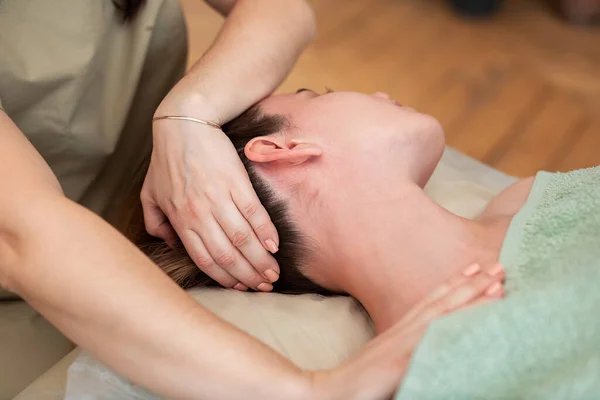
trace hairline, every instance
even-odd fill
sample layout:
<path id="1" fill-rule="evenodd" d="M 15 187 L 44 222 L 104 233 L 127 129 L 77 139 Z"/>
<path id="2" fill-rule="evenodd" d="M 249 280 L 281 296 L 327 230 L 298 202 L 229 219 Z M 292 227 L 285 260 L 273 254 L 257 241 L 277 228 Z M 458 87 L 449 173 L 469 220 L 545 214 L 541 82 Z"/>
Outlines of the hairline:
<path id="1" fill-rule="evenodd" d="M 252 139 L 246 140 L 229 136 L 226 123 L 224 130 L 229 138 L 236 145 L 235 140 L 244 142 L 243 146 L 238 143 L 236 150 L 244 166 L 253 187 L 261 203 L 272 219 L 285 226 L 285 231 L 290 234 L 293 243 L 286 243 L 285 238 L 279 244 L 284 245 L 292 252 L 290 267 L 294 269 L 305 279 L 317 287 L 321 288 L 323 293 L 331 292 L 307 276 L 306 265 L 315 259 L 318 249 L 316 241 L 305 234 L 299 229 L 297 223 L 290 214 L 289 207 L 287 203 L 263 174 L 259 172 L 255 164 L 247 158 L 244 150 L 246 145 Z M 289 118 L 282 114 L 267 114 L 259 103 L 250 108 L 244 113 L 255 113 L 250 123 L 267 122 L 276 126 L 275 130 L 253 134 L 251 138 L 262 136 L 269 136 L 281 133 L 282 129 L 289 129 L 293 127 Z"/>

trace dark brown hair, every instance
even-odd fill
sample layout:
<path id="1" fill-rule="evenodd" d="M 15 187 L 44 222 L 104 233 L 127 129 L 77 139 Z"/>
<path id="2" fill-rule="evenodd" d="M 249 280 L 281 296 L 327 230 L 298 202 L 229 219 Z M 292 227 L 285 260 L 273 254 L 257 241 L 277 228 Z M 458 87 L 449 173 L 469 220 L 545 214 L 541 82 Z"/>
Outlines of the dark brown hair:
<path id="1" fill-rule="evenodd" d="M 289 216 L 286 205 L 260 176 L 244 153 L 244 148 L 251 139 L 276 133 L 286 126 L 287 122 L 283 116 L 263 114 L 258 106 L 254 106 L 222 128 L 233 143 L 249 175 L 252 184 L 261 202 L 267 211 L 278 232 L 280 241 L 279 250 L 274 256 L 280 267 L 280 279 L 274 283 L 274 291 L 282 293 L 295 294 L 309 293 L 332 294 L 330 291 L 318 285 L 309 279 L 302 273 L 301 266 L 315 250 L 309 244 L 309 240 L 300 233 Z M 188 255 L 183 245 L 179 243 L 172 249 L 164 241 L 148 234 L 145 229 L 139 193 L 148 167 L 148 162 L 138 174 L 138 178 L 125 209 L 125 217 L 121 219 L 121 231 L 179 285 L 185 289 L 204 286 L 219 286 L 216 282 L 199 270 Z"/>

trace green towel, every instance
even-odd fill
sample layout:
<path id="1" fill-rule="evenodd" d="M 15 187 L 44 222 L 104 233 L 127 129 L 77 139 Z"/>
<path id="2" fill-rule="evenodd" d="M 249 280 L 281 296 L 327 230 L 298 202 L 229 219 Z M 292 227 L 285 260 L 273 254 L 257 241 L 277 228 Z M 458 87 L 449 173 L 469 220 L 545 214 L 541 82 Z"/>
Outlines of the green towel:
<path id="1" fill-rule="evenodd" d="M 506 269 L 506 300 L 461 311 L 445 317 L 433 323 L 415 353 L 408 372 L 396 396 L 396 400 L 541 399 L 558 399 L 573 400 L 600 399 L 600 167 L 563 174 L 538 173 L 527 203 L 512 221 L 502 248 L 500 260 Z"/>

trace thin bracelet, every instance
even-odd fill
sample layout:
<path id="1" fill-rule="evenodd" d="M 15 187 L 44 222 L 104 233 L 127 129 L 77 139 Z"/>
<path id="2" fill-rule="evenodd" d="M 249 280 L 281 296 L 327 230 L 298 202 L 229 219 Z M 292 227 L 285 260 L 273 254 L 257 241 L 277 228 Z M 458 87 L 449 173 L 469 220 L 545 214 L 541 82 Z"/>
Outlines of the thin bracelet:
<path id="1" fill-rule="evenodd" d="M 217 129 L 222 130 L 221 126 L 215 123 L 208 121 L 194 118 L 190 117 L 180 116 L 161 116 L 157 117 L 153 117 L 152 122 L 159 120 L 168 119 L 177 120 L 181 120 L 190 121 L 210 126 Z"/>

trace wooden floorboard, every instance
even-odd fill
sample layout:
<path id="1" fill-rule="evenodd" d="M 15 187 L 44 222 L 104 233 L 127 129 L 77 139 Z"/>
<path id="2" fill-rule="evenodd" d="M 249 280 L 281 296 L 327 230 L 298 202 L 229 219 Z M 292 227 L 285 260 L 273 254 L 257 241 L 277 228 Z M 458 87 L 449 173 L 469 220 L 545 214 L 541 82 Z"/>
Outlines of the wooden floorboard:
<path id="1" fill-rule="evenodd" d="M 562 92 L 548 92 L 548 97 L 544 102 L 543 106 L 529 121 L 524 132 L 515 139 L 508 150 L 495 165 L 500 169 L 514 175 L 528 176 L 536 173 L 538 169 L 552 169 L 554 161 L 563 150 L 569 150 L 570 142 L 578 137 L 585 125 L 585 114 L 577 103 L 577 99 Z"/>
<path id="2" fill-rule="evenodd" d="M 544 100 L 544 87 L 542 82 L 531 74 L 518 70 L 507 74 L 490 85 L 488 95 L 482 102 L 471 109 L 460 125 L 454 126 L 448 134 L 448 144 L 457 148 L 475 158 L 495 165 L 498 157 L 496 153 L 517 137 L 522 129 L 523 122 L 529 119 Z"/>
<path id="3" fill-rule="evenodd" d="M 600 164 L 600 27 L 576 27 L 566 24 L 551 11 L 544 1 L 506 0 L 501 12 L 492 20 L 465 20 L 452 13 L 444 0 L 312 0 L 319 26 L 318 37 L 301 59 L 291 75 L 279 89 L 284 92 L 307 86 L 321 91 L 326 86 L 336 90 L 385 91 L 401 102 L 436 116 L 445 127 L 448 144 L 503 171 L 518 176 L 530 175 L 541 169 L 563 171 Z M 182 0 L 190 32 L 190 59 L 194 60 L 207 48 L 223 20 L 199 0 Z"/>
<path id="4" fill-rule="evenodd" d="M 600 147 L 600 123 L 596 120 L 589 125 L 588 125 L 582 135 L 578 138 L 573 147 L 565 156 L 563 159 L 556 163 L 554 169 L 560 171 L 569 171 L 575 169 L 596 166 L 599 164 L 599 158 L 598 154 Z"/>

